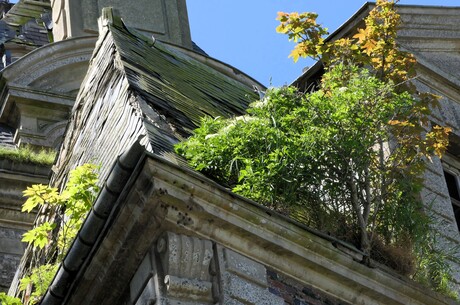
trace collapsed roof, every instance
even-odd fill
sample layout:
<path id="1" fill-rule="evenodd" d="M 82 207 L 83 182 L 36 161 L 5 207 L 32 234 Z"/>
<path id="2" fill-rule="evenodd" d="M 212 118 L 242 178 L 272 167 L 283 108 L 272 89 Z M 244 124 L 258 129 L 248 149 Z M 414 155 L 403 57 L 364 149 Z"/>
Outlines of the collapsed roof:
<path id="1" fill-rule="evenodd" d="M 262 86 L 242 72 L 203 55 L 147 38 L 128 28 L 119 19 L 103 30 L 89 69 L 76 101 L 58 162 L 58 166 L 61 170 L 56 179 L 60 185 L 66 172 L 74 166 L 93 159 L 102 160 L 102 179 L 106 178 L 107 172 L 114 160 L 116 155 L 120 154 L 140 137 L 149 151 L 161 154 L 173 151 L 172 145 L 190 134 L 204 116 L 219 117 L 229 117 L 243 114 L 249 104 L 259 98 L 251 86 Z M 111 150 L 106 152 L 99 150 L 90 152 L 84 149 L 90 142 L 95 147 L 111 146 Z M 113 104 L 123 103 L 120 108 L 114 109 Z"/>

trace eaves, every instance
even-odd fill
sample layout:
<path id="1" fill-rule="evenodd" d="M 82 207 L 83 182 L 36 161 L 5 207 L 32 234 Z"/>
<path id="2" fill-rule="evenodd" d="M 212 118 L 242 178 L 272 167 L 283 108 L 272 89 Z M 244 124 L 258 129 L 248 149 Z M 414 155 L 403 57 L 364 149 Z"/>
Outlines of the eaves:
<path id="1" fill-rule="evenodd" d="M 204 239 L 209 239 L 255 260 L 304 284 L 315 287 L 346 302 L 357 304 L 455 304 L 449 300 L 407 279 L 393 275 L 378 268 L 370 268 L 358 262 L 359 251 L 326 235 L 312 230 L 265 208 L 256 203 L 234 194 L 214 182 L 191 170 L 173 164 L 160 157 L 147 153 L 137 144 L 119 158 L 92 210 L 40 305 L 61 304 L 117 304 L 125 291 L 128 283 L 145 254 L 158 237 L 165 231 L 194 235 Z"/>

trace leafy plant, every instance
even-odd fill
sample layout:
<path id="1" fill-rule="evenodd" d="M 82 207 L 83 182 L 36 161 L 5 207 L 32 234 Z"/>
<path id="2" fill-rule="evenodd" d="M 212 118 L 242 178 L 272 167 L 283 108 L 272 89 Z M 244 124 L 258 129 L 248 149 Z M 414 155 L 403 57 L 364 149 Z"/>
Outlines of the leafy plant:
<path id="1" fill-rule="evenodd" d="M 34 289 L 30 296 L 30 299 L 28 303 L 29 305 L 37 304 L 45 293 L 48 287 L 51 283 L 58 269 L 59 264 L 58 266 L 57 262 L 52 264 L 46 264 L 35 268 L 31 270 L 30 276 L 23 277 L 20 281 L 20 290 L 26 290 L 31 285 Z"/>
<path id="2" fill-rule="evenodd" d="M 253 199 L 301 221 L 354 243 L 365 253 L 363 263 L 370 264 L 370 258 L 383 257 L 382 252 L 401 253 L 409 260 L 406 270 L 409 275 L 414 273 L 410 260 L 415 259 L 419 270 L 428 266 L 423 264 L 429 249 L 430 221 L 419 198 L 419 193 L 423 185 L 422 175 L 429 160 L 434 156 L 441 157 L 447 146 L 450 128 L 432 125 L 429 120 L 431 109 L 438 106 L 438 96 L 426 93 L 420 93 L 410 81 L 415 75 L 415 60 L 412 55 L 397 48 L 396 37 L 399 15 L 394 11 L 394 1 L 379 0 L 364 22 L 366 26 L 353 37 L 327 41 L 322 37 L 328 32 L 316 22 L 316 13 L 279 13 L 280 26 L 276 29 L 297 43 L 291 54 L 294 60 L 308 56 L 321 60 L 326 68 L 321 84 L 315 92 L 302 93 L 291 87 L 269 89 L 264 99 L 251 105 L 244 116 L 230 119 L 204 118 L 192 137 L 176 146 L 176 151 L 188 159 L 191 165 L 242 195 Z M 440 264 L 427 273 L 417 271 L 417 278 L 438 274 L 442 275 L 427 281 L 438 290 L 449 273 L 448 264 Z"/>
<path id="3" fill-rule="evenodd" d="M 43 206 L 46 204 L 56 205 L 59 202 L 60 198 L 59 194 L 56 188 L 52 188 L 46 185 L 41 184 L 37 184 L 27 188 L 23 193 L 24 196 L 28 197 L 22 208 L 22 212 L 30 213 L 32 210 L 38 206 Z"/>
<path id="4" fill-rule="evenodd" d="M 0 292 L 0 304 L 5 305 L 22 305 L 21 299 L 13 297 L 9 296 L 3 292 Z"/>
<path id="5" fill-rule="evenodd" d="M 44 222 L 44 223 L 40 225 L 35 227 L 27 232 L 23 234 L 23 238 L 22 241 L 30 243 L 33 247 L 37 247 L 41 249 L 43 249 L 49 242 L 49 238 L 48 238 L 51 232 L 56 226 L 56 224 L 52 224 L 48 222 Z"/>
<path id="6" fill-rule="evenodd" d="M 41 185 L 33 185 L 27 188 L 23 193 L 28 198 L 24 204 L 22 210 L 26 212 L 30 212 L 37 208 L 53 207 L 57 212 L 62 214 L 58 217 L 54 217 L 60 222 L 45 221 L 37 225 L 23 235 L 22 241 L 27 242 L 35 250 L 47 249 L 52 252 L 45 256 L 49 258 L 45 264 L 38 264 L 30 270 L 29 274 L 23 277 L 20 282 L 20 290 L 26 292 L 27 298 L 30 298 L 26 304 L 36 304 L 45 293 L 55 274 L 60 263 L 64 257 L 77 234 L 99 191 L 97 173 L 98 166 L 88 164 L 84 164 L 70 172 L 68 181 L 63 191 L 60 194 L 57 189 L 49 186 Z M 29 296 L 28 288 L 33 289 Z M 57 231 L 57 239 L 54 238 Z"/>

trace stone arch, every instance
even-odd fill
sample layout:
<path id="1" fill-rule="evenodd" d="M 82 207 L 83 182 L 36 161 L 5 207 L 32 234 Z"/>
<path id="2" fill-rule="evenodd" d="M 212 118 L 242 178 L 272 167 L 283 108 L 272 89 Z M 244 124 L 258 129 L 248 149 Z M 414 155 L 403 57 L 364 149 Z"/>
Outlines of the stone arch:
<path id="1" fill-rule="evenodd" d="M 49 146 L 57 150 L 58 150 L 63 138 L 67 124 L 67 120 L 63 121 L 61 121 L 48 126 L 43 130 L 43 134 L 44 134 L 47 140 L 47 144 L 49 144 L 45 146 Z"/>
<path id="2" fill-rule="evenodd" d="M 13 127 L 21 126 L 17 131 L 16 143 L 26 143 L 43 146 L 58 147 L 77 94 L 84 79 L 97 38 L 96 36 L 85 36 L 66 40 L 46 45 L 29 53 L 5 68 L 2 72 L 0 82 L 0 122 Z"/>
<path id="3" fill-rule="evenodd" d="M 24 87 L 44 91 L 75 96 L 85 75 L 97 38 L 96 36 L 81 37 L 74 38 L 46 45 L 31 52 L 5 68 L 2 75 L 8 85 L 15 87 Z"/>

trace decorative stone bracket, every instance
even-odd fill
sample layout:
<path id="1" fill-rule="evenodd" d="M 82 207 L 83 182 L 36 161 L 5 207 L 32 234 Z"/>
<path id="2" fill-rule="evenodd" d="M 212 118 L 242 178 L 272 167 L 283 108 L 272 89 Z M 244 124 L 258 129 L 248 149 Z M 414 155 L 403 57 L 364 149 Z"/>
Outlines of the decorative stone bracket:
<path id="1" fill-rule="evenodd" d="M 260 305 L 285 304 L 282 299 L 270 293 L 267 288 L 266 270 L 264 266 L 222 246 L 215 244 L 208 240 L 204 240 L 194 237 L 166 232 L 158 239 L 156 246 L 151 249 L 139 267 L 131 282 L 131 299 L 135 305 L 164 304 L 179 304 L 183 305 L 202 304 L 256 304 Z"/>

